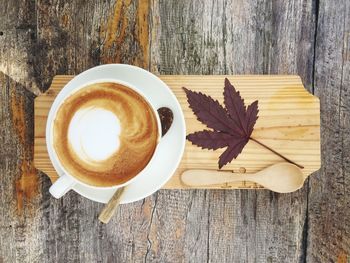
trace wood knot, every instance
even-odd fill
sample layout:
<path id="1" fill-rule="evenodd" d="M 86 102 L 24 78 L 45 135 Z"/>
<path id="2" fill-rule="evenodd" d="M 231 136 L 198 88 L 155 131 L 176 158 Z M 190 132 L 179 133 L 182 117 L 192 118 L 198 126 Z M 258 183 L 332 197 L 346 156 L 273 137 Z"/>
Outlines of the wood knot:
<path id="1" fill-rule="evenodd" d="M 242 174 L 246 173 L 246 168 L 242 167 L 239 168 L 239 173 L 244 173 Z"/>
<path id="2" fill-rule="evenodd" d="M 48 96 L 54 96 L 55 94 L 55 92 L 51 89 L 48 90 L 44 93 Z"/>

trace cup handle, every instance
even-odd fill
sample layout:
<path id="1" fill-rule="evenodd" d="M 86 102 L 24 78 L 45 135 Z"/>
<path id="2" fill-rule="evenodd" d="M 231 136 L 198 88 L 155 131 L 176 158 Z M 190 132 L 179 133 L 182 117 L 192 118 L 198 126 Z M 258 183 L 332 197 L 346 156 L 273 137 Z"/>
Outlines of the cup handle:
<path id="1" fill-rule="evenodd" d="M 51 195 L 58 199 L 68 192 L 68 191 L 72 189 L 72 188 L 75 183 L 73 179 L 68 176 L 64 174 L 58 178 L 50 188 L 49 191 Z"/>

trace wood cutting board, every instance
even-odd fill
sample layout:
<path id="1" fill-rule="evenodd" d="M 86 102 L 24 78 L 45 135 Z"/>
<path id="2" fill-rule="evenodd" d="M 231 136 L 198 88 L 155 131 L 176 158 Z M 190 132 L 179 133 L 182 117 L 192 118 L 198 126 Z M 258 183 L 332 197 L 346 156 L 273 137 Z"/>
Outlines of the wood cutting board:
<path id="1" fill-rule="evenodd" d="M 226 76 L 241 94 L 247 104 L 255 100 L 259 100 L 259 116 L 252 136 L 295 162 L 304 166 L 303 172 L 306 177 L 320 168 L 320 109 L 318 98 L 306 92 L 299 76 L 287 75 L 233 75 Z M 185 117 L 187 134 L 196 131 L 201 130 L 206 127 L 199 122 L 190 110 L 182 87 L 205 93 L 222 102 L 223 98 L 224 75 L 205 76 L 201 75 L 163 75 L 159 76 L 172 90 L 181 104 Z M 58 93 L 73 76 L 65 75 L 56 75 L 53 80 L 49 90 L 35 99 L 35 134 L 34 161 L 36 168 L 47 174 L 53 182 L 57 179 L 57 175 L 51 163 L 46 149 L 45 132 L 47 117 L 50 107 Z M 180 176 L 185 169 L 218 169 L 218 158 L 224 149 L 215 151 L 203 150 L 187 141 L 184 155 L 178 169 L 163 188 L 170 189 L 180 189 L 189 188 L 181 183 Z M 254 173 L 268 166 L 283 161 L 282 159 L 254 142 L 250 141 L 236 160 L 225 166 L 222 170 L 228 170 L 234 173 Z M 258 188 L 263 188 L 254 183 L 244 181 L 237 183 L 229 183 L 222 185 L 213 185 L 205 188 L 217 189 Z"/>

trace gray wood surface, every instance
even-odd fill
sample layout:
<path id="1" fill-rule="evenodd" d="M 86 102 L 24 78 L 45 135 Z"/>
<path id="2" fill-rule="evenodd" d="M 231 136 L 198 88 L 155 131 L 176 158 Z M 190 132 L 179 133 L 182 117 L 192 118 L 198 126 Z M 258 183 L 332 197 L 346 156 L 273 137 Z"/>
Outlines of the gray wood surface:
<path id="1" fill-rule="evenodd" d="M 308 242 L 307 259 L 311 262 L 350 262 L 350 147 L 350 1 L 344 1 L 320 1 L 317 28 L 315 58 L 315 79 L 314 84 L 315 94 L 320 97 L 321 105 L 321 130 L 322 152 L 322 169 L 310 179 L 308 199 Z"/>
<path id="2" fill-rule="evenodd" d="M 350 78 L 350 35 L 349 31 L 350 5 L 348 0 L 334 1 L 330 0 L 280 1 L 261 0 L 177 1 L 110 1 L 106 0 L 90 1 L 0 1 L 0 207 L 0 262 L 268 262 L 348 262 L 350 258 L 350 178 Z M 179 191 L 162 190 L 141 201 L 120 207 L 117 216 L 107 225 L 100 224 L 96 218 L 103 205 L 88 200 L 73 192 L 56 201 L 47 191 L 51 184 L 48 178 L 33 167 L 33 99 L 48 88 L 55 74 L 76 74 L 95 65 L 113 62 L 128 63 L 143 67 L 157 74 L 258 74 L 283 73 L 300 74 L 307 89 L 321 98 L 322 168 L 312 176 L 302 189 L 292 194 L 276 194 L 265 190 Z"/>

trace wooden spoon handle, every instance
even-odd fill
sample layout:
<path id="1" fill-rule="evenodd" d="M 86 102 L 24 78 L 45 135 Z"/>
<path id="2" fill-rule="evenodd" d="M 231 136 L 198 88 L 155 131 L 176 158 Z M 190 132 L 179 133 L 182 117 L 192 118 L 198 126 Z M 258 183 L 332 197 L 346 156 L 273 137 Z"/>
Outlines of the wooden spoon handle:
<path id="1" fill-rule="evenodd" d="M 115 212 L 119 204 L 122 195 L 126 188 L 127 187 L 122 187 L 117 189 L 117 190 L 109 201 L 105 206 L 101 212 L 99 216 L 99 220 L 104 223 L 107 224 Z M 157 110 L 161 123 L 162 133 L 162 137 L 167 133 L 171 126 L 173 121 L 173 113 L 171 109 L 166 107 L 162 107 Z"/>
<path id="2" fill-rule="evenodd" d="M 105 206 L 101 212 L 98 218 L 101 222 L 107 224 L 110 220 L 114 214 L 116 210 L 119 205 L 122 195 L 124 192 L 125 191 L 125 187 L 120 187 L 122 188 L 118 188 L 112 197 L 109 201 Z"/>
<path id="3" fill-rule="evenodd" d="M 250 175 L 235 174 L 231 172 L 220 171 L 210 170 L 199 170 L 191 169 L 193 170 L 188 170 L 183 173 L 182 174 L 181 179 L 184 184 L 190 186 L 194 187 L 199 186 L 206 186 L 211 185 L 222 184 L 230 182 L 236 182 L 243 181 L 247 180 L 252 181 L 252 176 Z"/>

